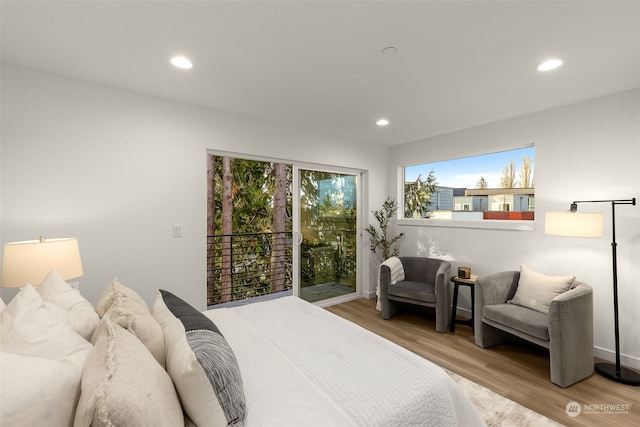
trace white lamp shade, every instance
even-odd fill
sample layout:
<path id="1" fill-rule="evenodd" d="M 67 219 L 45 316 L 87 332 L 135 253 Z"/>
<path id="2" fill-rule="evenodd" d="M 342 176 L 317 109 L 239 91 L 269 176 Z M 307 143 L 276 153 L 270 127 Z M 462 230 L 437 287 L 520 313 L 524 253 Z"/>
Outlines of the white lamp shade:
<path id="1" fill-rule="evenodd" d="M 5 243 L 2 264 L 2 287 L 20 287 L 28 284 L 39 285 L 51 270 L 56 270 L 64 280 L 82 276 L 83 272 L 77 239 L 73 238 L 53 239 Z"/>
<path id="2" fill-rule="evenodd" d="M 547 212 L 545 215 L 545 234 L 575 237 L 601 237 L 603 232 L 603 215 L 599 213 L 560 212 Z"/>

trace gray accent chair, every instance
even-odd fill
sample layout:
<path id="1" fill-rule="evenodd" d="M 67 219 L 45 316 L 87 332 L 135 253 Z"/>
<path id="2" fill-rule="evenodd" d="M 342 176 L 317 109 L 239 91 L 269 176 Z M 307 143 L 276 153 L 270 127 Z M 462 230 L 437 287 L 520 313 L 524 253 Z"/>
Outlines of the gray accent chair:
<path id="1" fill-rule="evenodd" d="M 517 289 L 520 273 L 516 271 L 508 271 L 480 278 L 475 283 L 475 343 L 484 349 L 508 341 L 514 336 L 548 349 L 550 358 L 550 374 L 551 382 L 564 388 L 590 376 L 593 372 L 594 361 L 593 350 L 593 292 L 590 286 L 576 280 L 571 289 L 557 296 L 551 301 L 548 315 L 522 306 L 507 303 L 514 295 Z"/>
<path id="2" fill-rule="evenodd" d="M 403 304 L 410 304 L 435 308 L 437 332 L 445 332 L 448 328 L 451 310 L 451 287 L 449 283 L 449 272 L 451 265 L 446 261 L 424 257 L 399 257 L 403 266 L 405 279 L 391 286 L 390 271 L 387 266 L 380 266 L 380 284 L 379 295 L 381 306 L 381 317 L 386 320 L 391 318 Z"/>

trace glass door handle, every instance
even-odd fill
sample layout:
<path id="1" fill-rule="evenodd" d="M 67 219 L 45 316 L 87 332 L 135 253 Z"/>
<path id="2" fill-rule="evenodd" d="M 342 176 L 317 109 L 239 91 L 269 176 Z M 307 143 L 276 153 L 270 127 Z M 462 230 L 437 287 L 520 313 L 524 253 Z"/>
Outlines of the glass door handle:
<path id="1" fill-rule="evenodd" d="M 293 233 L 293 243 L 297 246 L 301 245 L 303 238 L 302 233 L 296 231 L 294 232 Z"/>

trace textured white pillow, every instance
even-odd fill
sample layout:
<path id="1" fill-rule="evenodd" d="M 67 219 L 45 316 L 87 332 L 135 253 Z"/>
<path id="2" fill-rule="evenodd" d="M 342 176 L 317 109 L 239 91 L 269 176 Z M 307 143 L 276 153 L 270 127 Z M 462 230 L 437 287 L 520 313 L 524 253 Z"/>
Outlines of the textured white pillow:
<path id="1" fill-rule="evenodd" d="M 508 302 L 526 307 L 540 312 L 548 314 L 551 300 L 560 294 L 565 292 L 571 288 L 575 280 L 575 276 L 550 276 L 536 272 L 523 265 L 522 265 L 517 289 L 513 299 Z"/>
<path id="2" fill-rule="evenodd" d="M 27 285 L 18 293 L 0 314 L 0 349 L 3 353 L 0 358 L 2 377 L 0 392 L 0 418 L 3 424 L 20 426 L 40 425 L 45 419 L 48 425 L 71 426 L 79 393 L 79 384 L 84 363 L 93 346 L 65 324 L 54 317 L 47 308 L 39 295 L 31 285 Z"/>
<path id="3" fill-rule="evenodd" d="M 82 375 L 81 394 L 75 417 L 75 427 L 102 426 L 184 426 L 184 415 L 175 388 L 168 374 L 154 359 L 150 353 L 138 339 L 111 320 L 109 311 L 100 322 L 105 327 L 96 329 L 95 346 L 88 358 Z"/>
<path id="4" fill-rule="evenodd" d="M 99 317 L 92 305 L 77 291 L 70 287 L 55 270 L 51 270 L 43 281 L 36 289 L 44 301 L 48 303 L 48 308 L 56 317 L 64 322 L 88 341 L 99 321 Z"/>
<path id="5" fill-rule="evenodd" d="M 165 367 L 165 340 L 163 330 L 156 320 L 149 311 L 133 300 L 118 292 L 115 292 L 113 302 L 98 325 L 91 340 L 94 346 L 99 335 L 103 334 L 106 326 L 105 317 L 109 316 L 111 322 L 118 324 L 136 336 L 147 348 L 163 368 Z"/>
<path id="6" fill-rule="evenodd" d="M 6 305 L 2 299 L 0 297 L 0 314 L 3 311 L 6 306 Z"/>
<path id="7" fill-rule="evenodd" d="M 145 301 L 132 289 L 123 285 L 116 279 L 114 279 L 111 284 L 107 285 L 96 307 L 96 311 L 101 318 L 106 313 L 114 302 L 116 298 L 120 298 L 120 294 L 134 301 L 141 306 L 146 309 L 147 312 L 150 312 L 149 308 Z"/>

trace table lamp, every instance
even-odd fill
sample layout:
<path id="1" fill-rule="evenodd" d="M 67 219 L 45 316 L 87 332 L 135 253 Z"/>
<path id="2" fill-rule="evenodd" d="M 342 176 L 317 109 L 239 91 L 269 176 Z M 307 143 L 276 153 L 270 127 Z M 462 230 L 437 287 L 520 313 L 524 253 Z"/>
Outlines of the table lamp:
<path id="1" fill-rule="evenodd" d="M 82 276 L 83 272 L 77 239 L 69 238 L 47 239 L 41 236 L 38 240 L 6 243 L 4 247 L 1 282 L 1 287 L 21 287 L 27 284 L 39 285 L 51 270 L 56 270 L 64 280 L 75 278 Z"/>

